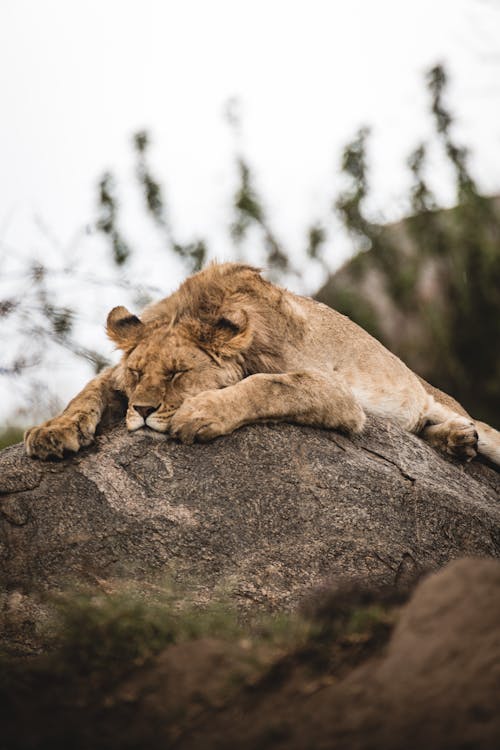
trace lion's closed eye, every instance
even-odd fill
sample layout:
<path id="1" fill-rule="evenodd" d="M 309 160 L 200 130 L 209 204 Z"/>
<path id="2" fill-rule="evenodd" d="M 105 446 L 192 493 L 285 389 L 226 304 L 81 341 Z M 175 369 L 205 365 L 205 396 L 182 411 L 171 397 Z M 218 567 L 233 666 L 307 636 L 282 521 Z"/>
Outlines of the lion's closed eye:
<path id="1" fill-rule="evenodd" d="M 178 379 L 181 375 L 187 372 L 187 368 L 182 370 L 172 371 L 168 371 L 166 374 L 166 378 L 167 382 L 173 382 Z"/>
<path id="2" fill-rule="evenodd" d="M 137 381 L 139 381 L 142 375 L 142 371 L 138 369 L 134 368 L 128 367 L 128 373 Z"/>

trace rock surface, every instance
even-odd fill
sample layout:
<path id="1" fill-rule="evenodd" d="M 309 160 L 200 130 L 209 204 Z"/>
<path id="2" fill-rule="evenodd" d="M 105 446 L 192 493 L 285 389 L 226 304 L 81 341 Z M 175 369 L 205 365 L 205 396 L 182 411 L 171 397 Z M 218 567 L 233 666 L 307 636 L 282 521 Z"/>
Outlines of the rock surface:
<path id="1" fill-rule="evenodd" d="M 353 577 L 399 585 L 423 570 L 434 569 L 459 556 L 500 557 L 500 472 L 476 462 L 464 466 L 442 457 L 422 441 L 386 421 L 371 421 L 364 436 L 351 439 L 334 432 L 283 424 L 250 426 L 207 445 L 184 446 L 151 431 L 128 434 L 122 425 L 104 432 L 90 449 L 59 463 L 29 460 L 18 445 L 0 453 L 0 591 L 2 618 L 0 636 L 10 648 L 28 651 L 37 647 L 37 631 L 45 611 L 44 596 L 77 580 L 105 587 L 124 579 L 151 582 L 169 578 L 191 582 L 201 603 L 222 590 L 244 610 L 290 608 L 312 587 L 326 581 Z"/>

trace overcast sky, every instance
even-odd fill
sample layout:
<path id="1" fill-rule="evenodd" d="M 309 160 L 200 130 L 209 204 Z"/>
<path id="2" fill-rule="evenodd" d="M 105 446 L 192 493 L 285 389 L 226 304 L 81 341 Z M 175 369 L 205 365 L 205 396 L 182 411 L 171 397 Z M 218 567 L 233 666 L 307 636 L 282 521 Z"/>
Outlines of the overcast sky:
<path id="1" fill-rule="evenodd" d="M 7 259 L 46 252 L 40 222 L 63 249 L 95 216 L 96 181 L 105 168 L 115 171 L 127 198 L 133 175 L 130 134 L 144 127 L 154 136 L 151 158 L 155 173 L 165 182 L 173 219 L 182 241 L 202 234 L 220 259 L 228 255 L 229 202 L 235 186 L 234 156 L 236 145 L 222 114 L 229 98 L 238 97 L 243 126 L 239 145 L 253 166 L 278 234 L 293 253 L 302 247 L 305 228 L 312 218 L 326 216 L 340 184 L 338 169 L 341 148 L 361 124 L 372 125 L 370 148 L 374 194 L 371 208 L 391 219 L 403 213 L 409 177 L 404 163 L 409 151 L 432 131 L 423 79 L 426 70 L 438 61 L 446 62 L 451 76 L 450 104 L 457 117 L 456 136 L 473 148 L 472 168 L 483 190 L 500 193 L 500 2 L 484 0 L 422 0 L 412 3 L 399 0 L 252 0 L 0 0 L 0 275 Z M 445 202 L 451 201 L 449 175 L 435 149 L 431 167 L 432 182 Z M 124 223 L 135 243 L 150 243 L 131 204 Z M 179 281 L 179 268 L 155 273 L 154 284 L 169 291 Z M 334 265 L 345 257 L 346 244 L 332 239 L 328 251 Z M 80 242 L 78 252 L 92 254 L 93 237 Z M 144 281 L 154 273 L 139 262 L 135 271 Z M 73 376 L 77 386 L 90 373 L 76 369 Z M 0 395 L 12 392 L 12 383 L 0 380 Z M 100 317 L 113 300 L 101 299 Z"/>

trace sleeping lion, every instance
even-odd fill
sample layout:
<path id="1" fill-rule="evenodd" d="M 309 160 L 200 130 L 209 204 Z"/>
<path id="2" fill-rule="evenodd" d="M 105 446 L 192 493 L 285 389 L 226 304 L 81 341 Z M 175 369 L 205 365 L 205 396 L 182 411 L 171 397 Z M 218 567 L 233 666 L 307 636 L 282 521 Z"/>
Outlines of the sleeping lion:
<path id="1" fill-rule="evenodd" d="M 207 441 L 229 433 L 246 424 L 266 420 L 280 420 L 355 433 L 363 431 L 367 413 L 394 420 L 407 430 L 416 433 L 443 452 L 467 461 L 480 453 L 500 466 L 500 433 L 484 423 L 474 421 L 457 401 L 423 381 L 385 347 L 348 318 L 309 298 L 298 296 L 263 279 L 258 269 L 235 263 L 213 264 L 185 281 L 176 293 L 145 309 L 140 319 L 121 306 L 110 311 L 107 322 L 107 334 L 123 352 L 120 363 L 101 372 L 71 401 L 62 414 L 25 432 L 27 455 L 40 458 L 63 457 L 65 451 L 75 451 L 90 444 L 104 412 L 118 393 L 127 398 L 126 425 L 130 432 L 146 427 L 186 442 Z"/>

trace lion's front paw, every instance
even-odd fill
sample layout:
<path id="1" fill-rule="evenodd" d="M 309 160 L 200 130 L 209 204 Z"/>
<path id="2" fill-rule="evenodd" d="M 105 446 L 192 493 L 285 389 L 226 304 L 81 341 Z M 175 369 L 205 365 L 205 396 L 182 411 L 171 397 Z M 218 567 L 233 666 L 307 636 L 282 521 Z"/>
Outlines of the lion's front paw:
<path id="1" fill-rule="evenodd" d="M 90 444 L 93 439 L 93 430 L 86 415 L 80 415 L 76 417 L 61 416 L 48 421 L 39 426 L 31 428 L 25 433 L 24 442 L 26 451 L 29 456 L 44 459 L 51 457 L 63 458 L 65 451 L 76 452 L 82 447 Z"/>
<path id="2" fill-rule="evenodd" d="M 186 399 L 173 416 L 170 428 L 171 435 L 184 443 L 191 444 L 196 440 L 204 442 L 229 433 L 234 429 L 234 425 L 224 416 L 221 402 L 218 391 L 213 393 L 209 392 L 200 394 Z"/>

